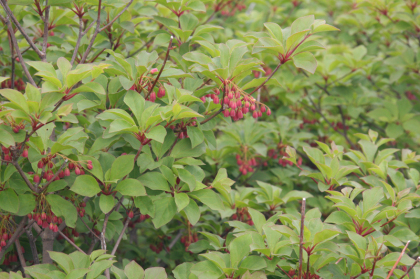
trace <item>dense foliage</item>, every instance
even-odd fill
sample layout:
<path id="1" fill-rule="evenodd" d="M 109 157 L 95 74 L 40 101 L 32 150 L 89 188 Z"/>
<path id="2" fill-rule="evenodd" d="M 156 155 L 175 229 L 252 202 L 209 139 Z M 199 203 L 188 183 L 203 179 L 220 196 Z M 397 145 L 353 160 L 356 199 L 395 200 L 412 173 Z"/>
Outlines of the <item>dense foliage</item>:
<path id="1" fill-rule="evenodd" d="M 230 278 L 252 279 L 275 278 L 420 278 L 420 188 L 419 142 L 420 138 L 419 92 L 420 76 L 420 4 L 415 0 L 259 0 L 83 0 L 0 0 L 0 84 L 0 142 L 1 146 L 0 205 L 0 278 L 84 278 L 207 279 Z"/>

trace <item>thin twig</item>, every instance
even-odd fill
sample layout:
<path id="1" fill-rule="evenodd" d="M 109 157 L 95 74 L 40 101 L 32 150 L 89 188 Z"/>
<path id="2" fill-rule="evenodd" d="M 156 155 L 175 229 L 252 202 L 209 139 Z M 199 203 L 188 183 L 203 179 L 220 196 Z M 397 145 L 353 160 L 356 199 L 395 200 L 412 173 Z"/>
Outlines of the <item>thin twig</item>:
<path id="1" fill-rule="evenodd" d="M 405 246 L 400 254 L 400 255 L 392 268 L 388 274 L 389 275 L 385 278 L 388 279 L 392 276 L 392 275 L 394 271 L 404 254 L 410 242 L 410 240 L 408 241 L 407 242 Z"/>
<path id="2" fill-rule="evenodd" d="M 299 257 L 299 264 L 298 279 L 302 279 L 302 273 L 303 255 L 303 242 L 304 228 L 304 224 L 306 205 L 306 198 L 303 198 L 302 200 L 301 213 L 301 223 L 300 238 Z"/>
<path id="3" fill-rule="evenodd" d="M 150 95 L 158 81 L 165 67 L 167 61 L 169 57 L 169 54 L 172 47 L 173 36 L 171 36 L 165 58 L 161 68 L 156 78 L 147 95 L 146 98 Z"/>
<path id="4" fill-rule="evenodd" d="M 43 40 L 42 49 L 43 57 L 41 57 L 42 62 L 46 62 L 46 51 L 48 44 L 49 26 L 49 22 L 50 6 L 48 6 L 48 0 L 46 0 L 45 6 L 46 4 L 45 12 L 44 25 L 44 29 Z"/>
<path id="5" fill-rule="evenodd" d="M 94 236 L 99 240 L 100 240 L 99 235 L 98 237 L 94 231 L 93 233 L 93 231 L 86 223 L 83 219 L 84 218 L 80 216 L 80 215 L 79 213 L 80 218 L 79 218 L 88 229 L 93 236 Z"/>
<path id="6" fill-rule="evenodd" d="M 23 70 L 30 83 L 34 86 L 37 87 L 37 86 L 30 73 L 29 72 L 27 67 L 26 64 L 25 64 L 16 39 L 13 28 L 8 16 L 6 16 L 6 17 L 4 20 L 5 23 L 8 28 L 9 33 L 13 44 L 13 46 L 19 59 Z M 2 0 L 0 0 L 0 3 L 2 3 Z"/>
<path id="7" fill-rule="evenodd" d="M 79 17 L 79 32 L 77 41 L 72 57 L 71 61 L 71 65 L 73 65 L 75 60 L 78 53 L 78 50 L 80 46 L 81 40 L 83 36 L 83 17 Z"/>
<path id="8" fill-rule="evenodd" d="M 133 2 L 133 0 L 130 0 L 129 4 L 128 2 L 127 4 L 124 8 L 116 17 L 103 27 L 98 31 L 101 32 L 108 28 L 110 26 L 125 12 Z"/>
<path id="9" fill-rule="evenodd" d="M 138 49 L 130 54 L 128 54 L 126 58 L 132 57 L 133 56 L 140 52 L 142 50 L 150 43 L 154 40 L 154 37 L 151 38 Z"/>
<path id="10" fill-rule="evenodd" d="M 279 63 L 275 69 L 265 81 L 259 86 L 252 91 L 249 95 L 251 95 L 257 91 L 267 83 L 273 76 L 275 74 L 282 64 L 282 62 L 279 62 Z"/>
<path id="11" fill-rule="evenodd" d="M 15 167 L 27 185 L 32 191 L 36 193 L 37 191 L 37 190 L 32 184 L 29 180 L 25 173 L 23 171 L 19 164 L 14 160 L 13 162 L 12 160 L 12 165 L 15 166 Z"/>
<path id="12" fill-rule="evenodd" d="M 68 242 L 73 246 L 80 252 L 81 252 L 86 255 L 87 255 L 83 250 L 78 247 L 75 243 L 68 238 L 65 234 L 60 231 L 57 232 Z"/>
<path id="13" fill-rule="evenodd" d="M 115 254 L 122 239 L 124 235 L 129 223 L 131 219 L 127 217 L 127 221 L 126 219 L 123 229 L 120 234 L 117 240 L 111 253 L 111 255 L 115 255 Z"/>
<path id="14" fill-rule="evenodd" d="M 36 239 L 34 239 L 34 237 L 32 233 L 31 227 L 29 228 L 27 228 L 26 231 L 28 238 L 31 250 L 33 257 L 33 261 L 35 265 L 39 264 L 40 263 L 38 255 L 37 248 L 35 243 Z"/>
<path id="15" fill-rule="evenodd" d="M 14 234 L 12 236 L 6 244 L 6 246 L 2 247 L 2 249 L 0 252 L 0 259 L 2 259 L 7 250 L 19 237 L 24 228 L 25 224 L 26 223 L 28 219 L 27 216 L 24 216 L 15 230 Z"/>
<path id="16" fill-rule="evenodd" d="M 39 193 L 41 193 L 45 190 L 46 190 L 49 185 L 59 176 L 59 174 L 67 165 L 68 160 L 66 158 L 65 161 L 61 166 L 57 172 L 56 170 L 56 172 L 52 178 L 39 190 Z"/>
<path id="17" fill-rule="evenodd" d="M 289 274 L 289 273 L 284 270 L 281 266 L 277 265 L 277 267 L 291 279 L 293 279 Z"/>
<path id="18" fill-rule="evenodd" d="M 399 278 L 402 279 L 407 275 L 409 274 L 412 269 L 413 269 L 416 264 L 420 262 L 420 258 L 419 256 L 411 266 L 402 277 Z"/>
<path id="19" fill-rule="evenodd" d="M 25 278 L 30 278 L 25 272 L 26 263 L 22 252 L 22 247 L 18 239 L 15 240 L 16 249 L 18 256 L 22 269 L 23 274 Z"/>
<path id="20" fill-rule="evenodd" d="M 86 50 L 79 64 L 83 64 L 86 60 L 89 53 L 98 34 L 100 30 L 100 17 L 102 6 L 102 0 L 99 0 L 98 9 L 98 14 L 96 22 L 96 28 L 94 33 Z"/>
<path id="21" fill-rule="evenodd" d="M 29 44 L 31 46 L 41 59 L 43 58 L 44 54 L 39 50 L 31 39 L 23 29 L 16 18 L 13 14 L 6 1 L 7 0 L 0 0 L 0 5 L 1 3 L 6 13 L 11 19 L 17 28 L 19 29 L 20 33 L 24 36 L 26 40 Z"/>

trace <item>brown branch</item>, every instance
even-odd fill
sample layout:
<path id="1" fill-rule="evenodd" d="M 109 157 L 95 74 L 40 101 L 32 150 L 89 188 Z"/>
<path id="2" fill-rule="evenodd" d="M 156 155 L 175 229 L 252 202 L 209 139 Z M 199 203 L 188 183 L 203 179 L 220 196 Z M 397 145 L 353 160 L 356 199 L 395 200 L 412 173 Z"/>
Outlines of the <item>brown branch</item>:
<path id="1" fill-rule="evenodd" d="M 223 96 L 221 98 L 221 106 L 220 110 L 219 110 L 213 114 L 213 115 L 206 119 L 199 123 L 202 125 L 206 123 L 217 116 L 219 114 L 224 111 L 224 99 L 226 95 L 227 91 L 226 83 L 224 81 L 224 85 Z"/>
<path id="2" fill-rule="evenodd" d="M 281 266 L 277 265 L 277 267 L 291 279 L 293 279 L 289 274 L 289 273 L 284 270 Z"/>
<path id="3" fill-rule="evenodd" d="M 4 20 L 5 23 L 8 28 L 11 40 L 12 40 L 13 46 L 19 59 L 23 70 L 30 83 L 34 86 L 37 87 L 37 86 L 30 73 L 29 72 L 27 67 L 26 64 L 25 64 L 16 39 L 13 28 L 8 16 L 6 16 L 6 17 Z M 0 0 L 0 3 L 2 3 L 2 0 Z M 12 52 L 12 56 L 13 58 L 13 54 Z"/>
<path id="4" fill-rule="evenodd" d="M 405 246 L 400 254 L 400 255 L 392 268 L 388 274 L 389 275 L 385 278 L 388 279 L 392 276 L 392 275 L 394 271 L 404 254 L 410 242 L 410 240 L 408 241 L 407 242 Z"/>
<path id="5" fill-rule="evenodd" d="M 98 34 L 100 29 L 100 15 L 102 7 L 102 0 L 99 0 L 98 9 L 98 14 L 96 22 L 96 29 L 85 52 L 82 58 L 79 63 L 79 64 L 83 64 L 86 60 L 89 53 Z"/>
<path id="6" fill-rule="evenodd" d="M 99 240 L 100 240 L 99 236 L 97 236 L 95 232 L 92 231 L 92 230 L 86 223 L 83 219 L 84 218 L 80 216 L 80 215 L 79 213 L 80 219 L 93 236 L 94 236 Z"/>
<path id="7" fill-rule="evenodd" d="M 33 260 L 34 264 L 38 264 L 40 263 L 38 255 L 37 248 L 35 243 L 36 239 L 35 240 L 31 230 L 31 226 L 30 228 L 27 228 L 26 231 L 28 238 L 31 250 L 33 256 Z"/>
<path id="8" fill-rule="evenodd" d="M 3 258 L 3 257 L 7 250 L 19 237 L 21 233 L 24 229 L 25 224 L 28 219 L 27 216 L 24 216 L 17 227 L 16 227 L 15 231 L 13 235 L 6 244 L 6 246 L 2 247 L 2 249 L 0 252 L 0 259 Z"/>
<path id="9" fill-rule="evenodd" d="M 6 0 L 0 0 L 0 5 L 1 3 L 6 13 L 11 19 L 20 32 L 21 33 L 32 48 L 38 55 L 42 60 L 45 54 L 43 53 L 39 50 L 31 39 L 23 29 L 21 25 L 19 23 L 15 16 L 14 16 L 7 3 Z"/>
<path id="10" fill-rule="evenodd" d="M 65 161 L 61 166 L 57 172 L 56 170 L 56 172 L 52 178 L 39 190 L 39 193 L 41 193 L 45 190 L 46 190 L 49 185 L 58 177 L 60 172 L 66 167 L 68 161 L 66 158 Z"/>
<path id="11" fill-rule="evenodd" d="M 299 264 L 298 279 L 302 279 L 302 273 L 303 255 L 303 244 L 304 226 L 305 213 L 306 205 L 306 198 L 303 198 L 302 200 L 301 213 L 301 223 L 300 238 L 299 257 Z"/>
<path id="12" fill-rule="evenodd" d="M 19 241 L 19 239 L 16 239 L 15 244 L 16 245 L 16 249 L 20 263 L 22 267 L 22 272 L 25 278 L 30 278 L 25 272 L 26 263 L 22 252 L 22 247 Z"/>
<path id="13" fill-rule="evenodd" d="M 270 80 L 280 67 L 282 64 L 282 62 L 280 62 L 275 69 L 270 75 L 263 83 L 252 91 L 249 95 L 251 95 L 257 91 L 262 87 Z"/>
<path id="14" fill-rule="evenodd" d="M 133 56 L 140 52 L 142 50 L 150 43 L 154 40 L 154 37 L 152 37 L 137 50 L 133 52 L 130 54 L 128 54 L 126 58 L 132 57 Z"/>
<path id="15" fill-rule="evenodd" d="M 420 258 L 419 256 L 411 266 L 402 277 L 399 278 L 402 279 L 411 272 L 411 271 L 418 262 L 420 262 Z"/>
<path id="16" fill-rule="evenodd" d="M 23 171 L 19 164 L 14 160 L 13 162 L 12 160 L 12 165 L 16 168 L 20 175 L 23 179 L 27 185 L 32 191 L 36 193 L 37 191 L 37 190 L 32 184 L 29 180 L 26 175 Z"/>
<path id="17" fill-rule="evenodd" d="M 72 57 L 71 61 L 71 65 L 73 65 L 77 55 L 79 47 L 80 47 L 81 40 L 83 36 L 83 17 L 79 17 L 79 32 L 78 37 L 74 51 Z"/>
<path id="18" fill-rule="evenodd" d="M 73 246 L 80 252 L 81 252 L 86 255 L 86 253 L 81 249 L 72 241 L 63 233 L 60 231 L 57 232 L 68 242 Z"/>
<path id="19" fill-rule="evenodd" d="M 41 58 L 43 62 L 46 62 L 46 53 L 48 42 L 49 28 L 49 20 L 50 10 L 50 6 L 48 6 L 48 0 L 46 0 L 45 6 L 46 4 L 45 12 L 44 25 L 44 29 L 43 40 L 42 49 L 43 57 Z"/>
<path id="20" fill-rule="evenodd" d="M 155 80 L 146 97 L 146 98 L 150 95 L 158 81 L 162 73 L 167 61 L 168 60 L 170 51 L 172 46 L 173 36 L 171 36 L 167 50 L 165 58 L 161 68 Z"/>
<path id="21" fill-rule="evenodd" d="M 372 279 L 373 277 L 374 272 L 376 267 L 376 264 L 379 259 L 379 254 L 383 246 L 383 243 L 381 243 L 381 245 L 377 252 L 375 257 L 374 260 L 372 267 L 372 269 L 369 275 L 369 279 Z"/>
<path id="22" fill-rule="evenodd" d="M 111 255 L 115 255 L 115 254 L 122 239 L 126 230 L 131 219 L 131 218 L 126 217 L 128 218 L 127 219 L 124 225 L 123 229 L 118 238 L 111 253 Z"/>
<path id="23" fill-rule="evenodd" d="M 101 32 L 103 31 L 112 25 L 122 14 L 126 11 L 133 2 L 133 0 L 130 0 L 129 4 L 128 2 L 127 4 L 121 12 L 112 20 L 102 28 L 98 31 Z"/>

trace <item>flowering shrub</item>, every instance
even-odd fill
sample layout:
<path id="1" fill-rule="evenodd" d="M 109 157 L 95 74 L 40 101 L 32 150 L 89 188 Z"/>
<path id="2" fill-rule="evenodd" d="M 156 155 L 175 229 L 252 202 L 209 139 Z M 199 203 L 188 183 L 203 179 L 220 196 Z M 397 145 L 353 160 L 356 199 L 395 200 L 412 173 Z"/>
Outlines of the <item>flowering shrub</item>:
<path id="1" fill-rule="evenodd" d="M 348 278 L 419 278 L 420 186 L 418 144 L 420 136 L 419 98 L 420 38 L 419 4 L 416 0 L 354 1 L 297 0 L 293 1 L 175 0 L 140 1 L 136 0 L 0 0 L 2 29 L 0 34 L 0 142 L 1 146 L 0 203 L 0 278 L 114 278 L 177 279 Z"/>

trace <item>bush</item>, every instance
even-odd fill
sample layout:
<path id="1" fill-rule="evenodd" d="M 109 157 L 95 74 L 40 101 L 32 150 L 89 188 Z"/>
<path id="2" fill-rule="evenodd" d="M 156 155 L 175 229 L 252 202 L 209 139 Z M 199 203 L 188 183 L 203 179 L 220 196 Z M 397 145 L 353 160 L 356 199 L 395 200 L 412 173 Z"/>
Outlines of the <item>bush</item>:
<path id="1" fill-rule="evenodd" d="M 419 95 L 420 51 L 420 9 L 416 0 L 367 1 L 283 0 L 257 1 L 164 0 L 148 1 L 124 0 L 1 0 L 0 67 L 1 98 L 0 121 L 1 167 L 0 200 L 0 278 L 95 278 L 198 279 L 238 278 L 245 279 L 276 278 L 420 278 L 419 235 L 420 229 L 418 144 L 420 137 Z"/>

